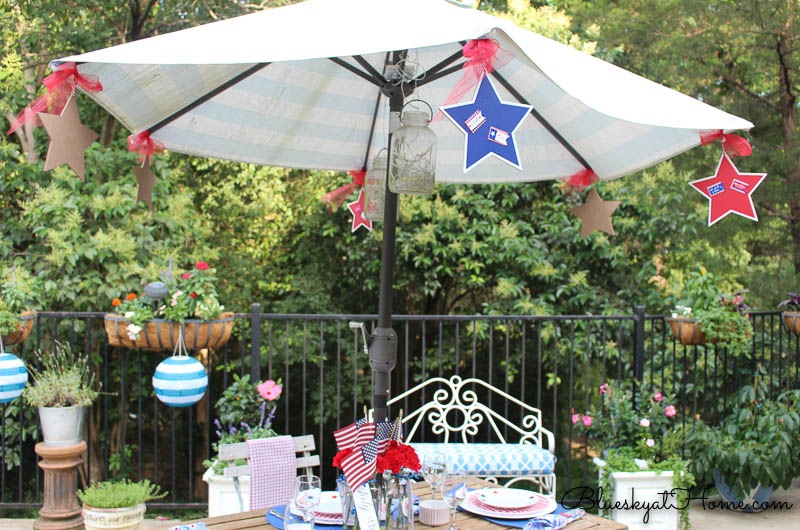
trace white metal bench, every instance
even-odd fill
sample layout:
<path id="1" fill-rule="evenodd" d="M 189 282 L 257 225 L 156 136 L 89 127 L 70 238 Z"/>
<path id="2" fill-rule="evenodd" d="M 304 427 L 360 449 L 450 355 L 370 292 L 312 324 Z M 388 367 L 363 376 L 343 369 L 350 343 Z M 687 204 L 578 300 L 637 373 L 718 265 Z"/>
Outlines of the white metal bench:
<path id="1" fill-rule="evenodd" d="M 437 452 L 443 454 L 452 468 L 497 483 L 497 478 L 510 478 L 504 485 L 507 487 L 519 481 L 530 481 L 543 494 L 554 496 L 556 489 L 554 442 L 554 434 L 542 425 L 542 414 L 540 410 L 525 403 L 479 379 L 471 378 L 462 380 L 460 376 L 452 376 L 449 380 L 439 377 L 432 378 L 390 399 L 388 405 L 394 405 L 395 411 L 405 398 L 432 386 L 437 387 L 430 400 L 417 409 L 406 414 L 402 419 L 406 432 L 405 441 L 413 446 L 422 460 L 428 452 Z M 502 414 L 478 401 L 477 388 L 482 388 L 522 409 L 523 413 L 520 424 L 513 423 Z M 443 443 L 417 443 L 412 440 L 425 419 L 429 423 L 432 434 L 441 436 Z M 484 419 L 498 443 L 469 443 L 468 437 L 477 435 Z M 519 435 L 518 443 L 508 443 L 502 433 L 506 428 Z M 451 442 L 451 433 L 456 440 Z"/>
<path id="2" fill-rule="evenodd" d="M 302 453 L 302 456 L 296 456 L 296 465 L 297 469 L 302 469 L 304 474 L 313 475 L 311 468 L 320 466 L 320 459 L 319 455 L 312 455 L 311 452 L 315 450 L 315 443 L 313 435 L 305 435 L 303 436 L 293 437 L 293 440 L 296 453 Z M 220 445 L 218 449 L 218 458 L 222 461 L 230 461 L 249 458 L 249 451 L 247 442 L 240 443 Z M 250 468 L 249 464 L 230 466 L 224 469 L 224 477 L 233 478 L 234 486 L 239 500 L 240 512 L 244 510 L 244 504 L 238 478 L 245 475 L 250 475 Z"/>

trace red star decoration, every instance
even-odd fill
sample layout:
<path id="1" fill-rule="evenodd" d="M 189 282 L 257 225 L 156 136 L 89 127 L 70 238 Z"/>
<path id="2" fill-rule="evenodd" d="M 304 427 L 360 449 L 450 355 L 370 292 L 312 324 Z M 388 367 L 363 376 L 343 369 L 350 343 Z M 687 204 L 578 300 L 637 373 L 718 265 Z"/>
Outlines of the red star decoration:
<path id="1" fill-rule="evenodd" d="M 689 182 L 689 184 L 709 200 L 709 211 L 708 226 L 712 225 L 729 214 L 734 213 L 755 221 L 758 221 L 751 195 L 767 175 L 766 173 L 740 173 L 734 165 L 728 155 L 723 152 L 716 170 L 713 176 Z"/>
<path id="2" fill-rule="evenodd" d="M 363 225 L 370 231 L 372 230 L 372 222 L 368 220 L 364 217 L 364 188 L 362 187 L 357 200 L 348 204 L 348 209 L 353 213 L 352 232 L 355 232 L 359 227 Z"/>

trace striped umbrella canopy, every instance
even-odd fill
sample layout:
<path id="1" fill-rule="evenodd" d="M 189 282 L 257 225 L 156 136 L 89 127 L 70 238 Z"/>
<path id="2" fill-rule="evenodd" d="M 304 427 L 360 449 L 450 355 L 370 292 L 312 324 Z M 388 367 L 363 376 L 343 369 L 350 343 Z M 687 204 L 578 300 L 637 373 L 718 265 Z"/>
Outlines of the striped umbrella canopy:
<path id="1" fill-rule="evenodd" d="M 753 124 L 569 47 L 482 12 L 464 8 L 446 0 L 311 0 L 307 1 L 61 59 L 51 66 L 74 60 L 81 74 L 97 74 L 104 90 L 87 93 L 134 133 L 147 132 L 170 151 L 275 166 L 346 171 L 368 167 L 370 158 L 388 144 L 391 113 L 399 111 L 406 99 L 421 98 L 435 109 L 445 104 L 465 71 L 463 48 L 472 39 L 492 38 L 501 46 L 491 77 L 502 101 L 533 105 L 531 113 L 514 132 L 521 169 L 491 157 L 464 171 L 464 133 L 446 118 L 430 124 L 438 139 L 436 180 L 440 182 L 475 183 L 523 182 L 561 178 L 591 169 L 601 180 L 613 179 L 650 166 L 700 144 L 701 131 L 747 129 Z M 382 416 L 396 345 L 390 325 L 396 198 L 387 194 L 378 330 L 369 353 L 377 375 L 373 398 L 379 420 Z M 403 75 L 392 78 L 387 73 L 396 64 Z M 458 96 L 458 101 L 471 101 L 472 89 Z"/>

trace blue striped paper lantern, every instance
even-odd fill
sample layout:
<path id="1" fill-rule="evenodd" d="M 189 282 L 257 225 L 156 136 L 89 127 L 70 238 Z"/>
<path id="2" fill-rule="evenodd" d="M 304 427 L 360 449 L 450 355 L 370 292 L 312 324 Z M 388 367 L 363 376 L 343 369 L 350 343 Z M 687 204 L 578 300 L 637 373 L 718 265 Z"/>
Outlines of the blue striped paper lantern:
<path id="1" fill-rule="evenodd" d="M 172 356 L 161 362 L 156 368 L 152 381 L 155 393 L 159 400 L 168 406 L 179 407 L 191 406 L 196 403 L 203 397 L 208 385 L 208 378 L 202 363 L 189 356 Z"/>
<path id="2" fill-rule="evenodd" d="M 12 401 L 22 394 L 28 379 L 28 374 L 23 362 L 19 358 L 12 354 L 6 353 L 0 354 L 0 403 L 7 403 Z"/>

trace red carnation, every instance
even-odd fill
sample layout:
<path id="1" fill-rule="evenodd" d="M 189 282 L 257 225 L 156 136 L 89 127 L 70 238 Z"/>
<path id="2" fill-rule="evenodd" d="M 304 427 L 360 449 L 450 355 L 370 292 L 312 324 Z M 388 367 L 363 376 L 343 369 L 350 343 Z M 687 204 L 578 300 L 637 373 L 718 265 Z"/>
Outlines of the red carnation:
<path id="1" fill-rule="evenodd" d="M 209 265 L 205 262 L 204 261 L 200 261 L 196 263 L 196 268 L 199 270 L 204 270 L 209 269 Z"/>
<path id="2" fill-rule="evenodd" d="M 196 292 L 192 292 L 190 295 L 190 298 L 195 299 L 197 297 L 197 293 Z"/>

